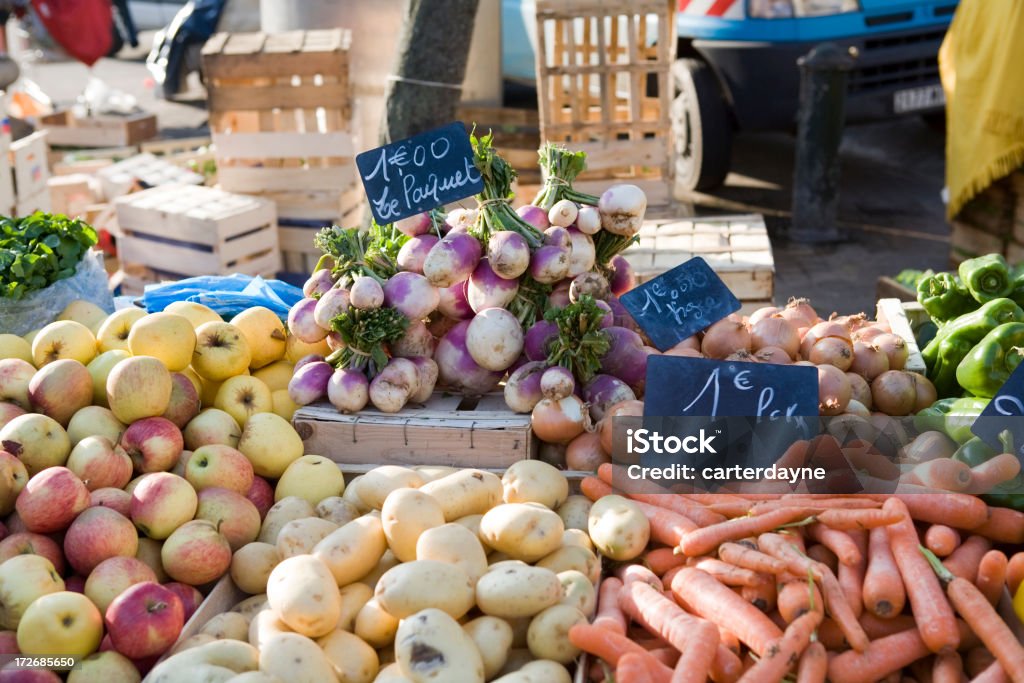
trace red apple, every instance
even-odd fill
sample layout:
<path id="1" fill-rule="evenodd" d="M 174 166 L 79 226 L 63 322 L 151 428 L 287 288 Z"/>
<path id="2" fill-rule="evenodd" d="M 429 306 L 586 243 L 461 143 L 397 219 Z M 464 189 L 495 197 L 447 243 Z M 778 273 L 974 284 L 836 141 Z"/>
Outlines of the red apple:
<path id="1" fill-rule="evenodd" d="M 0 540 L 2 540 L 8 536 L 9 532 L 7 526 L 2 522 L 0 522 Z"/>
<path id="2" fill-rule="evenodd" d="M 104 613 L 115 598 L 132 586 L 140 583 L 151 582 L 156 583 L 158 579 L 154 571 L 145 563 L 134 557 L 112 557 L 101 562 L 89 575 L 84 584 L 84 592 L 97 606 Z"/>
<path id="3" fill-rule="evenodd" d="M 246 544 L 256 540 L 261 530 L 261 521 L 259 512 L 253 503 L 239 493 L 222 488 L 209 488 L 199 492 L 196 519 L 211 521 L 227 540 L 233 552 Z"/>
<path id="4" fill-rule="evenodd" d="M 108 487 L 121 489 L 131 480 L 133 471 L 133 462 L 121 446 L 116 446 L 109 438 L 102 436 L 91 436 L 83 439 L 73 448 L 65 466 L 79 476 L 90 491 Z"/>
<path id="5" fill-rule="evenodd" d="M 29 531 L 27 527 L 21 519 L 16 511 L 11 513 L 5 518 L 4 522 L 7 526 L 9 534 L 21 533 L 25 533 Z"/>
<path id="6" fill-rule="evenodd" d="M 247 493 L 252 484 L 254 474 L 252 464 L 241 452 L 229 446 L 212 444 L 203 446 L 194 451 L 185 468 L 185 477 L 198 492 L 206 488 L 217 487 L 231 490 L 243 495 Z"/>
<path id="7" fill-rule="evenodd" d="M 21 651 L 17 648 L 16 631 L 0 631 L 0 654 L 17 654 Z"/>
<path id="8" fill-rule="evenodd" d="M 15 418 L 25 414 L 27 411 L 14 403 L 0 402 L 0 430 L 9 422 Z"/>
<path id="9" fill-rule="evenodd" d="M 201 585 L 217 580 L 229 569 L 232 556 L 231 547 L 227 540 L 218 530 L 214 523 L 204 520 L 193 520 L 176 529 L 165 542 L 161 550 L 161 558 L 166 572 L 173 580 L 193 585 Z"/>
<path id="10" fill-rule="evenodd" d="M 163 417 L 174 423 L 179 429 L 183 429 L 200 412 L 200 398 L 194 384 L 185 374 L 175 372 L 171 374 L 172 386 L 170 402 Z"/>
<path id="11" fill-rule="evenodd" d="M 138 547 L 138 534 L 130 519 L 111 509 L 101 506 L 89 508 L 82 512 L 68 528 L 64 541 L 65 555 L 70 565 L 80 574 L 87 575 L 101 562 L 112 557 L 134 557 Z"/>
<path id="12" fill-rule="evenodd" d="M 60 677 L 52 671 L 45 669 L 35 669 L 15 668 L 13 662 L 0 670 L 0 683 L 61 683 Z"/>
<path id="13" fill-rule="evenodd" d="M 149 417 L 137 421 L 130 425 L 122 436 L 121 444 L 131 459 L 137 473 L 163 472 L 172 469 L 184 447 L 181 431 L 172 421 L 162 417 Z"/>
<path id="14" fill-rule="evenodd" d="M 137 528 L 146 535 L 157 540 L 166 539 L 174 530 L 194 517 L 198 503 L 197 493 L 185 479 L 166 472 L 147 474 L 133 490 L 130 511 L 130 515 Z"/>
<path id="15" fill-rule="evenodd" d="M 18 458 L 6 451 L 0 449 L 0 515 L 8 515 L 13 511 L 17 497 L 28 481 L 29 477 L 26 466 Z"/>
<path id="16" fill-rule="evenodd" d="M 65 467 L 50 467 L 33 476 L 17 498 L 16 507 L 19 516 L 29 530 L 38 533 L 48 533 L 65 529 L 89 504 L 89 492 L 85 485 L 72 471 Z"/>
<path id="17" fill-rule="evenodd" d="M 175 474 L 184 478 L 186 473 L 186 467 L 193 454 L 193 452 L 189 450 L 183 450 L 179 457 L 178 461 L 174 467 L 170 471 Z"/>
<path id="18" fill-rule="evenodd" d="M 130 517 L 130 512 L 131 494 L 119 488 L 100 488 L 91 492 L 90 497 L 90 507 L 102 506 L 113 510 L 127 517 Z"/>
<path id="19" fill-rule="evenodd" d="M 107 627 L 114 649 L 129 658 L 135 659 L 161 655 L 175 643 L 184 625 L 184 608 L 180 599 L 174 592 L 153 582 L 144 582 L 130 587 L 113 600 L 107 609 L 105 617 Z"/>
<path id="20" fill-rule="evenodd" d="M 28 387 L 30 403 L 34 412 L 48 415 L 66 428 L 75 412 L 93 403 L 93 386 L 92 377 L 84 365 L 77 360 L 66 358 L 48 363 L 36 372 L 29 383 Z"/>
<path id="21" fill-rule="evenodd" d="M 186 623 L 198 608 L 204 599 L 202 593 L 193 586 L 178 582 L 163 583 L 164 587 L 173 592 L 181 599 L 184 609 Z"/>
<path id="22" fill-rule="evenodd" d="M 259 476 L 254 476 L 252 484 L 246 496 L 256 507 L 260 514 L 261 520 L 265 518 L 267 513 L 275 502 L 275 496 L 273 487 L 263 478 Z"/>
<path id="23" fill-rule="evenodd" d="M 85 589 L 86 579 L 78 575 L 72 575 L 64 580 L 65 582 L 65 590 L 78 593 L 85 594 Z"/>
<path id="24" fill-rule="evenodd" d="M 17 555 L 30 554 L 39 555 L 49 560 L 59 575 L 64 573 L 65 566 L 64 558 L 60 547 L 53 539 L 40 534 L 29 532 L 19 532 L 11 535 L 0 541 L 0 564 Z"/>
<path id="25" fill-rule="evenodd" d="M 0 360 L 0 401 L 13 403 L 26 410 L 30 410 L 29 385 L 36 372 L 35 367 L 30 363 L 20 358 L 8 358 Z"/>

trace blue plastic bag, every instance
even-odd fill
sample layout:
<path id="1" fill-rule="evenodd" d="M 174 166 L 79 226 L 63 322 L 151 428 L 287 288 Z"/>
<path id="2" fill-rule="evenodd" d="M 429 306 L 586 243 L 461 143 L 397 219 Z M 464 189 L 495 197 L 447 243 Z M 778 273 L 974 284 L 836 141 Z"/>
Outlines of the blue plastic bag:
<path id="1" fill-rule="evenodd" d="M 227 276 L 199 276 L 165 284 L 147 285 L 143 297 L 143 305 L 149 313 L 163 311 L 171 302 L 184 301 L 200 303 L 210 308 L 227 320 L 246 309 L 256 306 L 263 306 L 275 312 L 285 322 L 290 308 L 304 297 L 301 288 L 276 280 L 266 280 L 259 276 L 234 274 Z"/>

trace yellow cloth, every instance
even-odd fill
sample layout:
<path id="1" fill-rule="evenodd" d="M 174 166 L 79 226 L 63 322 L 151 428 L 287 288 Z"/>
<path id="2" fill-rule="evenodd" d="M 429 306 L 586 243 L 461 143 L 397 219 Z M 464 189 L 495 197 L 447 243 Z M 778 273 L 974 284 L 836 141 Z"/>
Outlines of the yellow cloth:
<path id="1" fill-rule="evenodd" d="M 947 101 L 946 179 L 950 194 L 948 217 L 955 217 L 968 201 L 982 192 L 995 181 L 1010 174 L 1024 164 L 1024 0 L 961 0 L 939 54 L 941 78 Z"/>

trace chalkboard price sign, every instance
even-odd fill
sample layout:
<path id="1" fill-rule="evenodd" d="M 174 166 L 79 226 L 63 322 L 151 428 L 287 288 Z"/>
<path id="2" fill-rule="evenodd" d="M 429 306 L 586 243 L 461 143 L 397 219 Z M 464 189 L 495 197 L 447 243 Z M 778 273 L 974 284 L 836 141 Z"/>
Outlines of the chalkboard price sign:
<path id="1" fill-rule="evenodd" d="M 456 122 L 445 126 L 359 154 L 355 159 L 375 220 L 381 224 L 388 224 L 479 193 L 483 190 L 483 180 L 475 166 L 472 148 L 464 124 Z"/>
<path id="2" fill-rule="evenodd" d="M 621 302 L 659 350 L 665 350 L 741 308 L 740 302 L 711 268 L 703 258 L 695 257 L 624 294 L 621 298 Z"/>
<path id="3" fill-rule="evenodd" d="M 1013 437 L 1013 442 L 1017 455 L 1024 457 L 1024 364 L 1020 364 L 1013 372 L 971 427 L 972 432 L 998 452 L 1004 451 L 999 435 L 1005 430 L 1009 430 Z"/>

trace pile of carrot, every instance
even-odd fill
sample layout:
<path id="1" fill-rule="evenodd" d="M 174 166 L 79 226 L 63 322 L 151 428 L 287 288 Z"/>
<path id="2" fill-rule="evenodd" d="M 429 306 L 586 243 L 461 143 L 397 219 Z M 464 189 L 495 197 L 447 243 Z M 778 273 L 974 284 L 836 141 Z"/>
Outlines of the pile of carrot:
<path id="1" fill-rule="evenodd" d="M 786 679 L 802 683 L 958 683 L 962 681 L 1024 683 L 1024 632 L 1006 603 L 1024 579 L 1024 512 L 988 506 L 972 495 L 953 493 L 842 496 L 630 493 L 612 489 L 614 466 L 602 464 L 596 477 L 584 478 L 580 489 L 591 500 L 614 493 L 637 500 L 650 523 L 652 544 L 640 563 L 620 565 L 600 586 L 594 623 L 575 625 L 568 634 L 575 645 L 599 660 L 589 669 L 591 680 L 624 683 L 777 683 Z"/>

